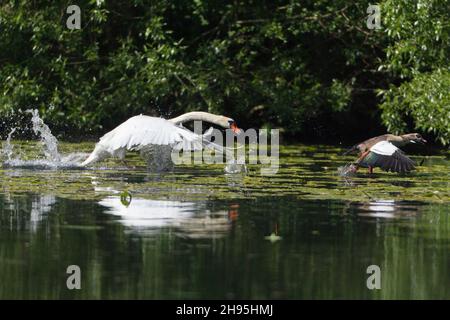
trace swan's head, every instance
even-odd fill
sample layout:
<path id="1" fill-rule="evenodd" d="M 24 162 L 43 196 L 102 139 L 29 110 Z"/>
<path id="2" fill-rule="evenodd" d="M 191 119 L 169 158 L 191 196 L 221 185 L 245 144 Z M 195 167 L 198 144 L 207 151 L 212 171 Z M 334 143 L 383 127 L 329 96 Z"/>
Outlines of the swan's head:
<path id="1" fill-rule="evenodd" d="M 226 117 L 224 117 L 225 119 L 224 125 L 221 125 L 225 128 L 228 128 L 232 130 L 235 134 L 239 134 L 241 131 L 242 130 L 238 128 L 236 123 L 234 119 Z"/>

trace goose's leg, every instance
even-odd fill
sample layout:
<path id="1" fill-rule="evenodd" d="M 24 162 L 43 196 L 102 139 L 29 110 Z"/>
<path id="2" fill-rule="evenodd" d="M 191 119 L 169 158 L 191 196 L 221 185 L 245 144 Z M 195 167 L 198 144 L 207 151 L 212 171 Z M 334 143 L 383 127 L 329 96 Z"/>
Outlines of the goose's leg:
<path id="1" fill-rule="evenodd" d="M 371 166 L 369 166 L 368 169 L 369 174 L 373 174 L 373 167 Z"/>
<path id="2" fill-rule="evenodd" d="M 369 154 L 370 150 L 363 152 L 361 155 L 354 164 L 355 170 L 352 172 L 356 173 L 356 171 L 357 171 L 359 167 L 359 163 L 361 163 L 365 157 Z M 371 171 L 372 169 L 369 165 L 369 169 L 370 171 L 368 172 L 372 173 Z"/>
<path id="3" fill-rule="evenodd" d="M 359 163 L 369 154 L 370 150 L 363 152 L 359 158 L 358 157 L 357 163 Z"/>

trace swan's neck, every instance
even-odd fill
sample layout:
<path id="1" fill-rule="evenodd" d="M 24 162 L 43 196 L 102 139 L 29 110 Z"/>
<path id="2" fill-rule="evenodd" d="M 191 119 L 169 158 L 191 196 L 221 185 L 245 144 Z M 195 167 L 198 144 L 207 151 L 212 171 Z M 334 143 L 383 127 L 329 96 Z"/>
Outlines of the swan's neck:
<path id="1" fill-rule="evenodd" d="M 212 114 L 205 112 L 189 112 L 180 116 L 167 120 L 175 124 L 179 124 L 191 121 L 204 121 L 216 124 L 219 124 L 222 117 Z"/>

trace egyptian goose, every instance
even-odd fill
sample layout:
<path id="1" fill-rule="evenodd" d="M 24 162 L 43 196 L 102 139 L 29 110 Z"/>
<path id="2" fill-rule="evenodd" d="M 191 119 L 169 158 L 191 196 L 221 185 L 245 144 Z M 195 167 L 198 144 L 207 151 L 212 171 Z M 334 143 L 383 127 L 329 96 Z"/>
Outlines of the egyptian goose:
<path id="1" fill-rule="evenodd" d="M 401 173 L 409 172 L 415 168 L 415 162 L 405 155 L 403 151 L 398 148 L 410 143 L 418 143 L 423 144 L 427 142 L 419 133 L 411 133 L 398 136 L 390 134 L 381 135 L 364 141 L 355 145 L 344 154 L 359 150 L 359 158 L 352 165 L 352 171 L 356 172 L 359 167 L 366 167 L 369 169 L 369 173 L 373 173 L 373 168 L 379 167 L 385 171 L 389 171 Z"/>

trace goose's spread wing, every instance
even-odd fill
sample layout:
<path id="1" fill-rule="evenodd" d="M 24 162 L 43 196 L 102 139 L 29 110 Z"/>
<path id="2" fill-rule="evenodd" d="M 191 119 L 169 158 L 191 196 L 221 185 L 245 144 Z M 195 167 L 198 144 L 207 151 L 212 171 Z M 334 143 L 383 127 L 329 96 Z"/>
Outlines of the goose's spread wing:
<path id="1" fill-rule="evenodd" d="M 408 157 L 398 148 L 391 143 L 387 141 L 381 141 L 372 146 L 370 150 L 366 156 L 361 160 L 359 164 L 363 166 L 379 167 L 385 171 L 389 171 L 402 173 L 411 171 L 411 170 L 415 169 L 415 162 Z"/>

